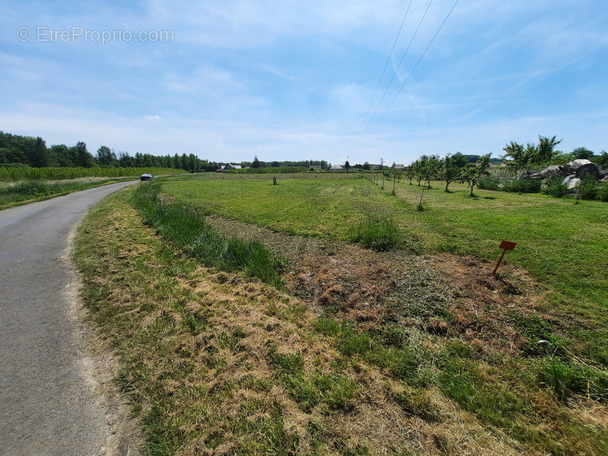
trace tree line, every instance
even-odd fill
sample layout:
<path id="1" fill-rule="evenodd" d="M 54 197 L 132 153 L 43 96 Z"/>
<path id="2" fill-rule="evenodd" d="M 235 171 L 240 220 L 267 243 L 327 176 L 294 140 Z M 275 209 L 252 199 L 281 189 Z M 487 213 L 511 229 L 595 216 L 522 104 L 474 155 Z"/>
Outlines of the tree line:
<path id="1" fill-rule="evenodd" d="M 40 137 L 32 137 L 9 134 L 0 131 L 0 167 L 19 167 L 24 166 L 36 168 L 55 167 L 80 167 L 84 168 L 99 167 L 138 168 L 165 168 L 182 169 L 189 172 L 208 172 L 217 171 L 229 162 L 214 162 L 202 159 L 193 154 L 155 155 L 140 153 L 134 155 L 121 151 L 117 153 L 112 149 L 106 146 L 101 146 L 93 155 L 87 148 L 86 143 L 80 141 L 74 146 L 69 147 L 64 144 L 47 147 L 45 140 Z M 253 162 L 241 162 L 242 167 L 261 168 L 309 168 L 313 166 L 327 169 L 330 165 L 323 160 L 281 161 L 261 162 L 256 156 Z"/>

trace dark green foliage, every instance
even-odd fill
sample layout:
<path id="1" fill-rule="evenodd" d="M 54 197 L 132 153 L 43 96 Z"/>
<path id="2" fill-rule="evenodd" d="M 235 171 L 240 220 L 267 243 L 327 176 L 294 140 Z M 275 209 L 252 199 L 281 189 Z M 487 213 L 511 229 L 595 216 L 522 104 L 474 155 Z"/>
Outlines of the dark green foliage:
<path id="1" fill-rule="evenodd" d="M 568 192 L 567 185 L 562 183 L 563 179 L 561 177 L 557 177 L 550 180 L 542 191 L 544 194 L 558 198 L 561 198 L 567 195 Z"/>
<path id="2" fill-rule="evenodd" d="M 178 203 L 161 202 L 159 198 L 160 187 L 159 182 L 140 185 L 133 195 L 132 202 L 147 222 L 156 228 L 160 234 L 183 249 L 192 256 L 210 265 L 229 271 L 242 271 L 265 282 L 278 287 L 282 283 L 280 273 L 283 263 L 272 255 L 262 244 L 246 242 L 235 239 L 228 239 L 221 236 L 214 231 L 211 226 L 203 222 L 199 213 L 194 209 L 186 205 Z"/>
<path id="3" fill-rule="evenodd" d="M 484 176 L 478 181 L 477 186 L 479 189 L 496 191 L 500 190 L 500 182 L 498 178 L 494 175 L 488 175 Z"/>
<path id="4" fill-rule="evenodd" d="M 604 183 L 599 185 L 598 184 L 597 193 L 598 199 L 603 202 L 608 202 L 608 183 Z"/>
<path id="5" fill-rule="evenodd" d="M 374 218 L 370 217 L 356 229 L 353 240 L 362 244 L 366 247 L 376 251 L 387 251 L 399 245 L 401 240 L 400 232 L 394 220 L 387 218 Z"/>
<path id="6" fill-rule="evenodd" d="M 541 189 L 541 184 L 540 180 L 528 179 L 523 178 L 505 182 L 503 185 L 503 190 L 508 192 L 519 193 L 539 193 Z"/>
<path id="7" fill-rule="evenodd" d="M 598 189 L 599 191 L 597 180 L 592 176 L 586 175 L 580 183 L 578 187 L 579 195 L 580 199 L 589 200 L 594 200 L 598 199 Z"/>

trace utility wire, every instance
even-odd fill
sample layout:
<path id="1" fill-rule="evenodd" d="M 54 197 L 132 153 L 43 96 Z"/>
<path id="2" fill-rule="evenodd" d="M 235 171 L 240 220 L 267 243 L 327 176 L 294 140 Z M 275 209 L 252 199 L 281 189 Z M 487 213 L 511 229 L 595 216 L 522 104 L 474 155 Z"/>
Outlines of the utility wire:
<path id="1" fill-rule="evenodd" d="M 378 112 L 382 103 L 385 98 L 392 83 L 396 76 L 419 30 L 422 25 L 433 2 L 433 0 L 430 1 L 411 39 L 397 67 L 394 71 L 393 75 L 383 94 L 381 99 L 378 104 L 367 125 L 369 126 Z"/>
<path id="2" fill-rule="evenodd" d="M 401 86 L 392 100 L 388 106 L 384 111 L 382 115 L 378 121 L 374 126 L 370 133 L 371 134 L 383 119 L 386 114 L 396 100 L 417 67 L 438 35 L 459 2 L 459 0 L 456 0 L 454 4 L 438 29 L 424 51 L 410 72 L 408 76 Z"/>
<path id="3" fill-rule="evenodd" d="M 366 113 L 363 119 L 357 135 L 358 136 L 361 132 L 370 112 L 379 88 L 393 53 L 410 10 L 413 0 L 410 0 L 409 4 L 405 13 L 398 32 L 392 46 L 379 79 L 372 98 L 369 105 Z"/>

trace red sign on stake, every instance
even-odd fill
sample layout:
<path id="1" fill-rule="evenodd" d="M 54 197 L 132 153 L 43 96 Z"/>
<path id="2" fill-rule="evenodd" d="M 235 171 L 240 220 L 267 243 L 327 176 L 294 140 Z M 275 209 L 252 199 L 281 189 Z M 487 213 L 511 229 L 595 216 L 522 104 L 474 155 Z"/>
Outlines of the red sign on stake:
<path id="1" fill-rule="evenodd" d="M 502 241 L 500 245 L 500 248 L 504 250 L 503 251 L 501 256 L 495 268 L 494 269 L 493 274 L 496 275 L 498 267 L 499 267 L 507 250 L 514 250 L 516 243 L 507 241 Z"/>
<path id="2" fill-rule="evenodd" d="M 504 250 L 514 250 L 516 243 L 507 241 L 502 241 L 500 245 L 500 248 Z"/>

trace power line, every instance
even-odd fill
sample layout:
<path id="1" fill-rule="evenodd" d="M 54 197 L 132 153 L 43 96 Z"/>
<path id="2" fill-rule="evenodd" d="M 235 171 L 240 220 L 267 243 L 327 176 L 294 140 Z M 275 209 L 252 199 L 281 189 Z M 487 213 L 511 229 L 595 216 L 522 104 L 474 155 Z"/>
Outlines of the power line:
<path id="1" fill-rule="evenodd" d="M 413 0 L 410 0 L 408 7 L 405 13 L 398 32 L 392 46 L 379 79 L 372 98 L 369 105 L 366 113 L 363 119 L 357 135 L 359 135 L 361 132 L 369 114 L 379 88 L 391 58 L 394 50 L 397 43 L 410 10 Z"/>
<path id="2" fill-rule="evenodd" d="M 386 95 L 402 64 L 419 30 L 422 25 L 433 2 L 433 0 L 430 0 L 424 13 L 420 20 L 416 29 L 397 67 L 394 71 L 393 75 L 384 92 L 381 99 L 376 107 L 374 112 L 369 120 L 368 125 L 369 126 L 378 112 Z"/>
<path id="3" fill-rule="evenodd" d="M 438 35 L 459 2 L 459 0 L 456 0 L 454 4 L 443 21 L 431 40 L 410 72 L 408 76 L 405 80 L 388 106 L 384 111 L 382 115 L 378 121 L 374 126 L 370 133 L 371 134 L 383 119 L 386 114 L 393 104 L 411 77 L 413 73 L 419 64 L 426 54 L 428 50 Z"/>

